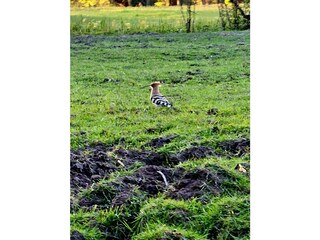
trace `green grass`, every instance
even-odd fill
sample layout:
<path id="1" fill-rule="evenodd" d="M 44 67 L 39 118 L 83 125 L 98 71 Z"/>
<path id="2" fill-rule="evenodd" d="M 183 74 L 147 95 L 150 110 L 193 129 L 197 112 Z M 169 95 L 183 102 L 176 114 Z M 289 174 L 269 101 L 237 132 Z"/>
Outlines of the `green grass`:
<path id="1" fill-rule="evenodd" d="M 77 148 L 88 142 L 102 142 L 113 145 L 122 144 L 130 148 L 140 148 L 152 139 L 160 136 L 177 135 L 178 137 L 160 151 L 176 151 L 195 143 L 204 143 L 213 144 L 222 140 L 249 137 L 249 32 L 235 32 L 226 34 L 216 33 L 207 33 L 152 35 L 138 35 L 118 37 L 111 37 L 92 46 L 71 43 L 71 142 L 72 148 Z M 162 93 L 173 103 L 177 110 L 169 109 L 157 109 L 149 102 L 149 89 L 147 85 L 156 80 L 166 81 L 161 88 Z M 213 108 L 218 108 L 218 115 L 208 115 L 207 111 Z M 211 129 L 216 126 L 220 132 L 215 134 Z M 147 130 L 152 128 L 157 129 L 154 133 Z M 191 76 L 188 72 L 197 73 Z"/>
<path id="2" fill-rule="evenodd" d="M 145 32 L 158 32 L 162 33 L 173 32 L 185 32 L 185 27 L 180 7 L 170 7 L 143 7 L 139 8 L 129 7 L 124 8 L 118 7 L 96 8 L 92 9 L 82 8 L 71 8 L 71 33 L 74 35 L 88 35 L 111 34 L 117 34 Z M 218 22 L 219 13 L 216 5 L 212 5 L 208 6 L 196 6 L 195 31 L 216 31 L 220 29 Z M 182 9 L 185 11 L 186 7 Z"/>
<path id="3" fill-rule="evenodd" d="M 208 234 L 214 236 L 214 239 L 230 239 L 231 234 L 235 235 L 240 238 L 246 238 L 249 231 L 249 212 L 248 207 L 249 203 L 247 197 L 237 198 L 232 197 L 230 198 L 226 197 L 221 199 L 213 198 L 211 202 L 206 205 L 204 205 L 195 200 L 187 201 L 179 201 L 168 199 L 159 198 L 155 199 L 150 199 L 145 206 L 141 208 L 140 212 L 137 218 L 138 223 L 140 224 L 139 229 L 143 236 L 152 233 L 160 228 L 164 225 L 171 226 L 171 229 L 184 229 L 185 233 L 189 233 L 191 239 L 207 239 Z M 199 236 L 191 238 L 192 234 Z"/>
<path id="4" fill-rule="evenodd" d="M 146 145 L 150 140 L 163 136 L 177 136 L 172 142 L 154 151 L 173 154 L 193 145 L 204 145 L 217 148 L 220 141 L 242 138 L 250 139 L 250 111 L 249 102 L 250 98 L 249 63 L 249 31 L 240 32 L 212 32 L 120 35 L 116 36 L 71 37 L 71 149 L 79 149 L 85 145 L 99 142 L 117 147 L 140 150 L 153 150 Z M 249 239 L 249 194 L 250 182 L 249 177 L 234 170 L 236 164 L 249 161 L 249 154 L 242 157 L 213 157 L 183 162 L 175 166 L 190 170 L 204 168 L 214 171 L 218 166 L 236 179 L 224 185 L 227 190 L 222 196 L 208 196 L 211 201 L 204 203 L 198 199 L 184 200 L 168 199 L 163 193 L 150 199 L 137 190 L 131 205 L 114 208 L 109 208 L 110 198 L 106 200 L 105 209 L 73 209 L 71 215 L 71 231 L 76 230 L 83 234 L 86 239 L 124 239 L 128 236 L 133 239 L 184 239 Z M 114 194 L 114 189 L 105 189 L 104 182 L 109 182 L 133 173 L 142 166 L 138 163 L 129 169 L 113 173 L 109 179 L 102 180 L 90 189 L 80 192 L 77 200 L 84 196 L 91 197 L 100 192 Z M 172 102 L 176 109 L 165 109 L 153 107 L 149 99 L 149 83 L 161 80 L 165 82 L 160 91 Z M 103 16 L 105 9 L 92 11 L 86 10 L 77 10 L 78 14 L 94 18 L 97 12 Z M 208 115 L 208 111 L 213 108 L 218 109 L 218 115 Z M 121 16 L 133 14 L 131 8 L 118 11 L 128 11 Z M 212 131 L 215 126 L 219 131 Z"/>

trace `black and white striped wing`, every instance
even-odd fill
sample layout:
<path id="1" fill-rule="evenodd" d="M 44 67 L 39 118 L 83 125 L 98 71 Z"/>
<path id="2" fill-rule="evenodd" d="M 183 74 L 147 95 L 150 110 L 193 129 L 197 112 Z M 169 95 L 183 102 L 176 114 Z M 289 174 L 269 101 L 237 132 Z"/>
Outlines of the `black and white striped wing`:
<path id="1" fill-rule="evenodd" d="M 151 98 L 152 103 L 156 105 L 157 106 L 168 107 L 172 107 L 171 103 L 162 95 L 153 95 Z"/>

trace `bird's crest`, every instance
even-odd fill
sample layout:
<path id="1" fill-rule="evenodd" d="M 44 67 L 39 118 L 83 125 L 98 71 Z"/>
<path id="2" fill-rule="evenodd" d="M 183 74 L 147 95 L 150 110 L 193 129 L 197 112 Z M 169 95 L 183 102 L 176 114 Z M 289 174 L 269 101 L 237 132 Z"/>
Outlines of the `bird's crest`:
<path id="1" fill-rule="evenodd" d="M 153 87 L 160 86 L 162 83 L 159 81 L 155 81 L 157 82 L 152 82 L 150 85 L 150 87 L 155 88 Z"/>

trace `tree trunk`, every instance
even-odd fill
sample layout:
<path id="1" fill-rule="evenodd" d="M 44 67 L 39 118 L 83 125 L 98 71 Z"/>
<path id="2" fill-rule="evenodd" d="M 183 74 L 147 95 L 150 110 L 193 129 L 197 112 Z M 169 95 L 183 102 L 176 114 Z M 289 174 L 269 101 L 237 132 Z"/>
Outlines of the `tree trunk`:
<path id="1" fill-rule="evenodd" d="M 190 33 L 191 31 L 191 21 L 192 17 L 191 12 L 191 0 L 188 0 L 187 5 L 187 14 L 186 29 L 187 33 Z"/>

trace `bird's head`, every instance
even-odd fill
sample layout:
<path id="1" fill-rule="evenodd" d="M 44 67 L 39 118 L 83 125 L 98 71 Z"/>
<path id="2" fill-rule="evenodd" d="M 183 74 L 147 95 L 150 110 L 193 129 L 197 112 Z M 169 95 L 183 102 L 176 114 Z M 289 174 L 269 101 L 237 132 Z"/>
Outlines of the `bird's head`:
<path id="1" fill-rule="evenodd" d="M 161 82 L 159 81 L 155 81 L 157 82 L 152 82 L 150 85 L 151 88 L 154 88 L 158 86 L 160 87 L 161 86 Z"/>

